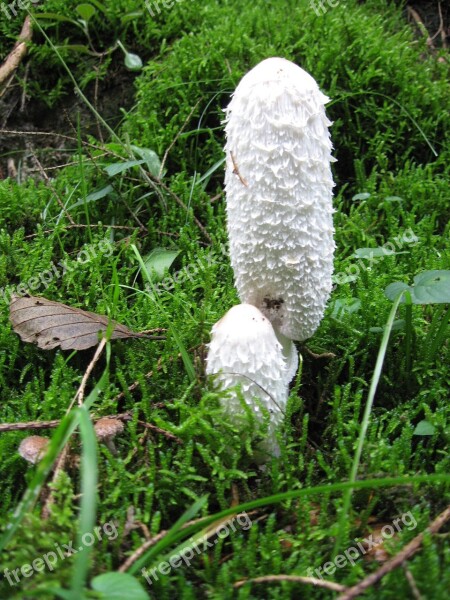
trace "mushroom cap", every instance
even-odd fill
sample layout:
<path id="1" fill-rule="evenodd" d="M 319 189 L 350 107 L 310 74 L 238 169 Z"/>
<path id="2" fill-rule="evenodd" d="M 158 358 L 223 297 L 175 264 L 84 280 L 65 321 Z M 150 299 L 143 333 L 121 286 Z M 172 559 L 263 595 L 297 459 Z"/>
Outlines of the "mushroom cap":
<path id="1" fill-rule="evenodd" d="M 328 99 L 319 89 L 314 79 L 294 63 L 281 58 L 270 58 L 263 61 L 245 75 L 237 87 L 226 111 L 226 163 L 225 184 L 227 204 L 227 225 L 230 244 L 230 257 L 240 301 L 257 306 L 270 320 L 277 331 L 292 340 L 304 340 L 312 335 L 320 323 L 332 286 L 333 257 L 335 246 L 333 237 L 332 204 L 331 142 L 328 130 L 330 123 L 326 116 L 324 106 Z"/>
<path id="2" fill-rule="evenodd" d="M 40 461 L 43 457 L 47 449 L 50 442 L 50 438 L 39 436 L 30 436 L 23 439 L 20 444 L 18 450 L 19 453 L 24 459 L 33 464 L 35 464 Z"/>
<path id="3" fill-rule="evenodd" d="M 124 428 L 123 422 L 118 419 L 105 417 L 100 419 L 95 423 L 94 428 L 95 432 L 99 440 L 113 439 L 119 432 L 119 434 L 123 432 Z"/>
<path id="4" fill-rule="evenodd" d="M 220 389 L 225 390 L 240 384 L 243 397 L 258 418 L 262 418 L 261 406 L 267 409 L 271 415 L 266 447 L 272 451 L 276 451 L 275 429 L 281 423 L 288 396 L 287 368 L 282 349 L 270 322 L 256 307 L 248 304 L 241 304 L 233 307 L 213 326 L 211 340 L 208 350 L 206 371 L 208 375 L 217 375 L 215 383 Z M 232 421 L 237 422 L 245 415 L 236 393 L 232 391 L 222 401 L 222 405 Z"/>

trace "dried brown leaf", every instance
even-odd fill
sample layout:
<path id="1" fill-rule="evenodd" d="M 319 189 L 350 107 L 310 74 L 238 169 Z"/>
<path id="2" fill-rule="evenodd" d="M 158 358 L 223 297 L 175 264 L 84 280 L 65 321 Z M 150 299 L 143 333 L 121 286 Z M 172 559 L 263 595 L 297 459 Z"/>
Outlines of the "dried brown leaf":
<path id="1" fill-rule="evenodd" d="M 83 350 L 97 345 L 99 341 L 111 322 L 108 317 L 63 304 L 40 297 L 12 295 L 10 306 L 10 319 L 15 331 L 24 342 L 36 343 L 40 348 L 47 350 L 53 349 L 59 346 L 64 350 L 74 349 Z M 142 338 L 153 339 L 164 339 L 159 336 L 153 336 L 134 332 L 119 323 L 112 322 L 113 330 L 110 339 Z"/>

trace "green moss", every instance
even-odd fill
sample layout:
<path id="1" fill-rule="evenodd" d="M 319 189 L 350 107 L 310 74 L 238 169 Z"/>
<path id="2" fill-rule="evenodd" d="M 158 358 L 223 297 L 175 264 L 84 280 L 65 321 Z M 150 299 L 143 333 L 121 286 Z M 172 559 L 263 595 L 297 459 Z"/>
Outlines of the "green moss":
<path id="1" fill-rule="evenodd" d="M 94 352 L 45 351 L 21 342 L 8 321 L 8 294 L 23 283 L 35 294 L 107 315 L 137 331 L 158 328 L 169 329 L 164 341 L 132 340 L 113 342 L 107 383 L 91 412 L 97 416 L 130 411 L 131 417 L 116 444 L 119 456 L 113 457 L 105 446 L 99 446 L 97 524 L 116 523 L 119 536 L 95 545 L 91 576 L 117 568 L 150 536 L 170 527 L 193 502 L 208 493 L 205 515 L 230 506 L 234 498 L 244 501 L 286 491 L 347 480 L 383 329 L 392 306 L 382 291 L 393 281 L 409 282 L 422 270 L 449 268 L 449 228 L 448 65 L 426 55 L 424 44 L 416 40 L 394 3 L 347 1 L 317 17 L 307 1 L 294 3 L 283 0 L 270 7 L 264 1 L 210 0 L 201 4 L 182 1 L 152 17 L 141 3 L 125 0 L 108 4 L 105 18 L 93 17 L 91 28 L 98 49 L 106 49 L 118 38 L 145 60 L 145 68 L 136 78 L 135 104 L 117 132 L 123 142 L 106 145 L 93 137 L 72 153 L 75 165 L 53 172 L 51 186 L 28 179 L 20 183 L 0 181 L 0 412 L 2 422 L 62 419 Z M 204 377 L 204 359 L 211 326 L 238 300 L 227 254 L 222 165 L 201 179 L 223 156 L 223 110 L 241 76 L 258 61 L 273 54 L 290 58 L 312 73 L 331 100 L 328 108 L 336 157 L 336 282 L 325 318 L 313 338 L 300 348 L 304 361 L 291 392 L 279 461 L 271 461 L 262 472 L 253 461 L 252 449 L 265 427 L 250 421 L 244 435 L 222 419 L 218 395 L 210 390 Z M 190 566 L 173 570 L 145 589 L 157 598 L 325 598 L 323 589 L 286 582 L 232 588 L 237 580 L 271 574 L 303 575 L 331 560 L 342 494 L 325 494 L 276 504 L 253 516 L 249 531 L 237 530 L 197 557 Z M 446 315 L 438 305 L 412 307 L 411 366 L 406 359 L 406 307 L 398 311 L 362 454 L 359 479 L 448 472 L 448 335 L 431 361 L 426 358 L 431 336 Z M 343 542 L 346 548 L 369 532 L 373 519 L 384 524 L 411 510 L 418 528 L 401 531 L 389 551 L 397 552 L 448 504 L 448 486 L 443 483 L 355 491 Z M 9 544 L 2 568 L 16 568 L 61 542 L 73 540 L 78 526 L 80 471 L 73 464 L 57 483 L 55 515 L 46 521 L 40 519 L 41 498 Z M 6 527 L 34 472 L 16 454 L 25 430 L 0 433 L 1 526 Z M 444 598 L 449 585 L 449 551 L 441 537 L 430 536 L 408 566 L 423 597 Z M 167 154 L 162 179 L 167 188 L 155 192 L 136 166 L 109 178 L 103 167 L 125 159 L 129 144 Z M 36 96 L 59 80 L 55 103 L 73 90 L 51 48 L 37 35 L 32 52 Z M 157 290 L 147 290 L 132 245 L 145 257 L 156 246 L 180 251 Z M 66 560 L 56 570 L 22 581 L 16 597 L 33 597 L 37 585 L 67 585 L 73 564 Z M 408 582 L 399 570 L 388 575 L 367 597 L 399 598 L 411 595 Z M 337 571 L 330 579 L 351 586 L 376 566 L 362 559 Z M 82 59 L 66 49 L 62 54 L 77 78 L 87 86 L 96 59 Z M 54 43 L 81 43 L 79 30 L 64 22 L 45 26 Z M 391 243 L 399 253 L 369 261 L 354 254 L 360 248 L 378 248 Z M 74 17 L 77 2 L 50 1 L 41 10 Z M 435 428 L 431 436 L 413 435 L 419 421 L 426 420 Z M 0 25 L 10 43 L 20 19 Z M 180 354 L 185 349 L 196 373 L 194 382 Z M 98 380 L 105 364 L 101 358 L 87 386 Z M 3 580 L 0 597 L 13 597 L 14 590 Z M 159 427 L 178 439 L 142 427 L 143 421 Z M 73 454 L 82 452 L 78 433 L 70 442 Z M 335 357 L 313 358 L 308 349 L 318 354 L 333 352 Z M 54 195 L 63 200 L 73 224 Z M 51 80 L 45 80 L 46 69 L 55 69 Z M 205 236 L 195 219 L 204 225 L 212 241 Z M 142 13 L 127 20 L 124 15 L 136 10 Z"/>

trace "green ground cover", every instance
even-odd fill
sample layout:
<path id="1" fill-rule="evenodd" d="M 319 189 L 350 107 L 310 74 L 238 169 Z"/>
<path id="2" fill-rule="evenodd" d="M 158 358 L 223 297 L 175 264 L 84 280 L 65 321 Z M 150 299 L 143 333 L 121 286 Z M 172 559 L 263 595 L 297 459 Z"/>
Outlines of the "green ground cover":
<path id="1" fill-rule="evenodd" d="M 46 489 L 18 523 L 12 514 L 37 474 L 16 452 L 21 439 L 31 434 L 50 435 L 50 430 L 0 432 L 0 526 L 16 527 L 2 555 L 0 598 L 58 598 L 52 588 L 72 588 L 72 598 L 97 597 L 89 584 L 95 576 L 117 570 L 147 538 L 170 528 L 197 502 L 189 518 L 213 515 L 233 505 L 293 491 L 295 495 L 250 513 L 251 527 L 239 526 L 186 565 L 171 570 L 149 585 L 134 562 L 135 576 L 151 598 L 332 598 L 336 593 L 295 582 L 255 583 L 233 588 L 238 580 L 280 574 L 306 576 L 341 552 L 368 536 L 372 528 L 409 513 L 412 518 L 385 547 L 390 555 L 398 552 L 448 505 L 449 304 L 399 305 L 357 470 L 357 482 L 375 479 L 381 484 L 355 490 L 347 509 L 344 487 L 312 493 L 314 487 L 349 481 L 382 334 L 394 303 L 383 292 L 393 282 L 411 283 L 419 273 L 450 268 L 449 121 L 448 54 L 428 52 L 424 39 L 416 39 L 397 5 L 379 0 L 362 3 L 348 0 L 318 16 L 308 2 L 215 0 L 177 2 L 152 16 L 143 3 L 130 0 L 95 5 L 87 32 L 60 17 L 78 19 L 77 1 L 49 0 L 33 7 L 33 14 L 48 13 L 39 22 L 51 44 L 35 26 L 27 78 L 20 69 L 16 76 L 37 105 L 58 113 L 73 93 L 73 84 L 60 59 L 92 101 L 94 68 L 106 80 L 124 66 L 120 48 L 102 59 L 79 48 L 90 44 L 103 53 L 119 39 L 127 50 L 140 56 L 145 66 L 135 73 L 128 106 L 108 121 L 117 138 L 103 128 L 104 141 L 74 120 L 69 166 L 51 172 L 51 182 L 28 176 L 0 180 L 0 419 L 2 423 L 62 419 L 94 352 L 44 351 L 20 341 L 9 323 L 8 299 L 12 290 L 35 279 L 33 294 L 109 316 L 136 331 L 165 328 L 166 340 L 115 340 L 94 368 L 86 390 L 92 417 L 131 412 L 123 434 L 116 440 L 117 457 L 100 444 L 97 459 L 89 419 L 77 412 L 81 424 L 70 440 L 71 453 L 79 455 L 54 484 L 51 518 L 41 519 Z M 250 421 L 246 436 L 222 420 L 218 397 L 204 378 L 204 359 L 211 327 L 238 300 L 227 253 L 223 188 L 223 110 L 244 72 L 269 55 L 289 58 L 311 73 L 331 100 L 328 107 L 335 153 L 336 284 L 319 331 L 299 349 L 304 359 L 293 386 L 280 443 L 282 455 L 262 472 L 254 462 L 252 449 L 265 427 Z M 445 598 L 450 586 L 448 533 L 426 535 L 420 550 L 407 565 L 423 598 Z M 106 534 L 86 551 L 9 585 L 3 574 L 74 540 L 92 525 L 114 524 L 117 536 Z M 406 598 L 412 595 L 404 570 L 398 568 L 365 594 L 367 598 Z M 379 565 L 361 557 L 324 577 L 351 587 Z M 163 248 L 168 271 L 150 287 L 136 255 L 147 257 L 156 248 Z M 4 57 L 18 36 L 24 12 L 11 19 L 2 16 L 0 50 Z M 153 568 L 177 545 L 175 540 L 144 563 Z M 365 248 L 380 248 L 389 243 L 394 255 L 378 250 L 377 261 L 364 258 Z M 142 420 L 176 436 L 177 441 L 138 423 Z M 133 153 L 145 163 L 122 168 Z M 40 148 L 35 151 L 44 163 L 51 151 Z M 89 395 L 99 381 L 102 389 L 95 399 Z M 164 158 L 161 184 L 154 179 Z M 119 597 L 142 598 L 128 589 Z"/>

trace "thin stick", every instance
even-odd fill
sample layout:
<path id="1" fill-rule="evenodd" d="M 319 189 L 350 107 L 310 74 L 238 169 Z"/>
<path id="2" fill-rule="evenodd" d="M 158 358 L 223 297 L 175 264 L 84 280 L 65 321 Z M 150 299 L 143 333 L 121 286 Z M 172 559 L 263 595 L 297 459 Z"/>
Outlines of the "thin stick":
<path id="1" fill-rule="evenodd" d="M 128 392 L 132 392 L 141 385 L 139 381 L 135 381 L 134 383 L 129 385 L 127 389 Z M 114 397 L 114 401 L 122 400 L 125 396 L 125 392 L 123 391 Z M 161 358 L 159 358 L 157 364 L 155 371 L 160 371 L 163 367 Z M 143 376 L 147 379 L 152 377 L 154 373 L 154 370 L 152 370 L 147 373 Z M 180 358 L 181 354 L 179 353 L 176 358 Z M 173 357 L 170 357 L 169 361 L 173 361 Z"/>
<path id="2" fill-rule="evenodd" d="M 40 172 L 44 179 L 46 184 L 52 191 L 56 198 L 58 203 L 69 220 L 72 226 L 77 225 L 73 219 L 70 214 L 65 207 L 58 193 L 52 184 L 50 179 L 44 169 L 36 155 L 32 150 L 31 152 L 33 159 L 38 166 Z"/>
<path id="3" fill-rule="evenodd" d="M 158 178 L 161 178 L 168 155 L 170 151 L 173 147 L 178 139 L 190 120 L 193 114 L 197 108 L 201 100 L 198 100 L 194 107 L 193 107 L 185 121 L 180 129 L 177 133 L 173 140 L 168 147 L 165 152 L 162 160 L 161 165 L 158 176 Z"/>
<path id="4" fill-rule="evenodd" d="M 159 541 L 166 536 L 169 530 L 163 530 L 152 538 L 148 540 L 141 546 L 119 567 L 118 572 L 125 572 L 148 548 L 154 545 Z M 208 539 L 217 533 L 224 523 L 228 523 L 233 520 L 234 516 L 230 516 L 223 519 L 218 522 L 211 524 L 206 530 L 204 538 Z M 186 522 L 180 529 L 184 529 L 193 524 L 203 521 L 206 517 L 202 517 L 197 519 Z M 242 514 L 252 515 L 259 511 L 255 510 L 248 513 L 244 513 Z M 240 514 L 236 516 L 240 516 L 242 513 L 238 513 Z"/>
<path id="5" fill-rule="evenodd" d="M 27 47 L 26 42 L 31 41 L 32 37 L 32 25 L 30 17 L 28 16 L 24 19 L 24 23 L 18 40 L 0 68 L 0 84 L 1 84 L 12 75 L 17 68 L 27 52 Z"/>
<path id="6" fill-rule="evenodd" d="M 443 17 L 442 13 L 441 2 L 438 2 L 438 9 L 440 21 L 440 24 L 438 32 L 436 34 L 440 33 L 442 42 L 443 48 L 447 49 L 448 48 L 447 41 L 447 35 L 445 29 Z"/>
<path id="7" fill-rule="evenodd" d="M 164 183 L 159 179 L 151 176 L 152 179 L 161 186 L 161 188 L 165 190 L 186 212 L 188 212 L 188 208 L 181 198 L 176 194 Z M 194 214 L 193 219 L 205 237 L 208 241 L 208 242 L 212 243 L 212 240 L 206 229 Z"/>
<path id="8" fill-rule="evenodd" d="M 87 381 L 104 348 L 107 342 L 107 338 L 103 337 L 99 344 L 93 357 L 86 370 L 76 394 L 73 402 L 78 401 L 78 404 L 80 407 L 83 403 Z"/>
<path id="9" fill-rule="evenodd" d="M 284 575 L 268 575 L 255 578 L 240 580 L 233 584 L 233 588 L 239 588 L 243 586 L 247 583 L 269 583 L 285 581 L 295 583 L 310 584 L 315 586 L 325 588 L 337 592 L 343 592 L 348 589 L 341 584 L 311 577 Z"/>
<path id="10" fill-rule="evenodd" d="M 60 228 L 63 230 L 67 229 L 80 228 L 98 228 L 113 229 L 135 231 L 142 231 L 146 232 L 146 229 L 142 230 L 142 228 L 138 227 L 125 226 L 97 224 L 74 224 L 72 225 L 65 225 Z M 48 234 L 52 233 L 56 231 L 56 229 L 48 229 L 50 230 L 45 230 L 39 233 L 31 234 L 23 237 L 25 239 L 29 239 L 37 236 L 41 234 Z"/>
<path id="11" fill-rule="evenodd" d="M 52 429 L 58 427 L 62 420 L 50 420 L 48 421 L 36 421 L 26 422 L 6 423 L 0 424 L 0 434 L 5 432 L 14 431 L 48 429 Z M 180 438 L 170 432 L 150 423 L 138 419 L 137 423 L 146 429 L 151 430 L 179 443 L 182 444 L 183 442 Z M 126 422 L 132 420 L 133 416 L 131 411 L 129 411 L 124 413 L 112 415 L 108 415 L 96 417 L 92 417 L 92 421 L 95 422 L 101 419 L 109 418 L 121 420 Z"/>
<path id="12" fill-rule="evenodd" d="M 67 444 L 63 449 L 56 461 L 52 478 L 51 483 L 55 483 L 63 471 L 68 457 L 69 451 Z M 55 501 L 54 494 L 52 490 L 48 496 L 41 511 L 41 515 L 43 519 L 48 519 L 51 515 L 51 508 Z"/>
<path id="13" fill-rule="evenodd" d="M 403 568 L 405 575 L 406 578 L 411 589 L 412 595 L 413 596 L 415 600 L 423 600 L 422 595 L 421 595 L 414 578 L 411 572 L 408 568 L 406 564 L 403 564 Z"/>
<path id="14" fill-rule="evenodd" d="M 137 423 L 147 429 L 149 429 L 164 436 L 175 441 L 179 444 L 183 444 L 183 440 L 170 432 L 169 432 L 154 425 L 146 422 L 144 421 L 138 420 Z"/>
<path id="15" fill-rule="evenodd" d="M 234 156 L 233 152 L 230 152 L 231 159 L 234 167 L 233 174 L 236 174 L 241 182 L 245 187 L 248 187 L 248 183 L 247 182 L 241 175 Z"/>
<path id="16" fill-rule="evenodd" d="M 84 398 L 84 394 L 87 381 L 98 359 L 106 344 L 106 338 L 102 338 L 92 359 L 87 368 L 80 385 L 75 395 L 66 412 L 66 416 L 69 413 L 78 398 L 78 405 L 81 406 Z M 51 484 L 56 482 L 60 474 L 64 469 L 69 453 L 69 449 L 68 444 L 66 444 L 57 460 L 51 482 Z M 51 507 L 54 503 L 54 495 L 51 491 L 46 501 L 42 510 L 42 517 L 47 520 L 51 515 Z"/>
<path id="17" fill-rule="evenodd" d="M 119 572 L 125 572 L 132 564 L 137 561 L 147 549 L 154 545 L 166 536 L 169 530 L 163 530 L 145 542 L 135 551 L 126 560 L 118 569 Z M 192 525 L 203 520 L 203 516 L 202 518 L 197 519 L 186 522 L 180 529 L 184 529 L 191 525 Z"/>
<path id="18" fill-rule="evenodd" d="M 379 581 L 387 574 L 401 565 L 419 550 L 426 533 L 436 534 L 442 526 L 450 519 L 450 506 L 448 506 L 429 526 L 426 530 L 415 537 L 396 555 L 381 566 L 378 570 L 371 574 L 339 596 L 337 600 L 350 600 L 360 595 L 367 589 L 375 584 Z"/>

